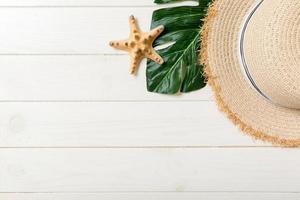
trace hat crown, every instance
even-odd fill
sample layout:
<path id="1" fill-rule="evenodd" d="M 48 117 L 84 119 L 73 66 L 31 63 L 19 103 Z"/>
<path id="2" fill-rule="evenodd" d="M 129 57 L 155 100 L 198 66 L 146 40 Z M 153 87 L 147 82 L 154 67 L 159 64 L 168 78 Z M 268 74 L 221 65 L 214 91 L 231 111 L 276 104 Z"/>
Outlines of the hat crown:
<path id="1" fill-rule="evenodd" d="M 300 0 L 265 0 L 257 9 L 251 18 L 248 24 L 245 32 L 244 45 L 244 55 L 250 75 L 253 80 L 253 84 L 267 97 L 273 102 L 284 107 L 300 109 Z"/>

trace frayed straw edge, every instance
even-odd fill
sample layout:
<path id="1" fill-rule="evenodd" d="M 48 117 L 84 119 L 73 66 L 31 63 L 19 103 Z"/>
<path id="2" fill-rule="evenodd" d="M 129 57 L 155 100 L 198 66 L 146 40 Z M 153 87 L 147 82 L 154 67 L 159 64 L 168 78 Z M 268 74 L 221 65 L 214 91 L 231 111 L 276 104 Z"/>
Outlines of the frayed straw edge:
<path id="1" fill-rule="evenodd" d="M 210 29 L 214 19 L 217 14 L 217 8 L 216 3 L 217 5 L 218 0 L 213 0 L 211 4 L 209 5 L 208 9 L 207 14 L 204 20 L 204 24 L 201 30 L 201 45 L 200 52 L 199 56 L 200 62 L 204 67 L 204 75 L 208 84 L 212 87 L 216 101 L 220 110 L 226 114 L 229 119 L 245 133 L 251 136 L 257 140 L 261 140 L 265 142 L 270 142 L 275 145 L 283 147 L 300 147 L 300 139 L 295 139 L 297 140 L 283 138 L 278 136 L 272 136 L 261 131 L 255 129 L 249 125 L 242 121 L 238 115 L 232 111 L 221 95 L 221 87 L 217 80 L 217 76 L 215 76 L 209 64 L 208 51 L 208 40 Z"/>

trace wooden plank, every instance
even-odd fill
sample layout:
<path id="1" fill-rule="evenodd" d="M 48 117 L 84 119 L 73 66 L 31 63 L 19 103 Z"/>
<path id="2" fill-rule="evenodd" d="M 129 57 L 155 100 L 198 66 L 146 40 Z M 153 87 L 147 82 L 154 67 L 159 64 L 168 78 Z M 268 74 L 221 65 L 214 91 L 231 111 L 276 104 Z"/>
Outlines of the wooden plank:
<path id="1" fill-rule="evenodd" d="M 159 5 L 155 5 L 154 0 L 131 0 L 127 1 L 113 0 L 106 1 L 100 0 L 1 0 L 0 2 L 0 6 L 5 6 L 5 7 L 9 6 L 13 7 L 20 6 L 25 6 L 29 7 L 36 6 L 34 7 L 51 6 L 84 6 L 82 7 L 89 6 L 107 6 L 124 7 L 122 6 L 128 7 L 132 7 L 153 6 L 159 7 Z M 177 3 L 176 6 L 179 5 L 194 5 L 198 4 L 195 1 L 191 0 L 190 1 Z M 174 3 L 170 5 L 174 6 Z"/>
<path id="2" fill-rule="evenodd" d="M 145 60 L 142 64 L 138 76 L 134 77 L 129 74 L 129 56 L 107 56 L 13 56 L 0 56 L 0 77 L 0 101 L 191 101 L 212 100 L 212 95 L 210 89 L 208 88 L 196 92 L 183 95 L 176 95 L 172 96 L 166 95 L 161 95 L 147 92 L 145 71 L 146 67 Z"/>
<path id="3" fill-rule="evenodd" d="M 0 147 L 112 147 L 179 146 L 255 146 L 268 145 L 257 141 L 255 142 L 249 137 L 244 135 L 219 112 L 213 102 L 176 102 L 172 103 L 168 102 L 126 102 L 122 103 L 105 102 L 103 103 L 0 103 Z"/>
<path id="4" fill-rule="evenodd" d="M 189 192 L 172 192 L 168 193 L 160 192 L 155 193 L 149 192 L 151 193 L 91 193 L 85 194 L 81 193 L 65 194 L 49 193 L 45 194 L 33 193 L 35 194 L 21 193 L 0 194 L 0 199 L 19 200 L 100 200 L 98 199 L 105 200 L 142 200 L 140 199 L 147 200 L 197 200 L 201 199 L 206 200 L 255 200 L 253 199 L 262 200 L 299 200 L 300 194 L 298 193 L 264 193 L 242 192 Z"/>
<path id="5" fill-rule="evenodd" d="M 229 148 L 167 149 L 161 149 L 0 149 L 0 156 L 0 192 L 109 192 L 170 192 L 213 191 L 276 192 L 299 192 L 300 178 L 299 159 L 300 149 L 260 148 L 233 149 Z"/>
<path id="6" fill-rule="evenodd" d="M 134 7 L 114 8 L 109 7 L 107 8 L 103 7 L 79 8 L 75 7 L 71 8 L 60 8 L 55 7 L 51 8 L 2 8 L 0 14 L 0 23 L 4 28 L 0 29 L 0 35 L 1 41 L 0 50 L 0 54 L 81 54 L 125 54 L 121 51 L 115 50 L 108 45 L 110 40 L 127 38 L 129 33 L 128 18 L 130 14 L 135 14 L 138 19 L 143 30 L 149 30 L 152 12 L 155 8 Z"/>

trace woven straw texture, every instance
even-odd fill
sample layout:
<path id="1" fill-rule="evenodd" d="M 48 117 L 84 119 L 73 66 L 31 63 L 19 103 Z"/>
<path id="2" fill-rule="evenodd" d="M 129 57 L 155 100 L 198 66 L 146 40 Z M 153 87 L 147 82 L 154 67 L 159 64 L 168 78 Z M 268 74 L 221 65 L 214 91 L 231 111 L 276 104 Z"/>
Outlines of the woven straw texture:
<path id="1" fill-rule="evenodd" d="M 276 105 L 265 98 L 256 91 L 249 83 L 246 79 L 242 70 L 239 58 L 239 40 L 240 32 L 246 17 L 249 12 L 258 1 L 252 0 L 215 0 L 209 9 L 202 32 L 202 37 L 201 60 L 205 66 L 205 72 L 209 83 L 212 87 L 216 96 L 216 100 L 221 110 L 227 114 L 229 118 L 245 132 L 258 139 L 270 142 L 277 145 L 291 147 L 300 146 L 300 110 L 288 108 L 287 107 L 299 108 L 300 86 L 300 64 L 299 60 L 300 54 L 299 42 L 300 34 L 300 3 L 296 0 L 265 0 L 258 9 L 250 23 L 245 38 L 245 56 L 251 72 L 257 84 L 273 100 L 282 106 Z"/>

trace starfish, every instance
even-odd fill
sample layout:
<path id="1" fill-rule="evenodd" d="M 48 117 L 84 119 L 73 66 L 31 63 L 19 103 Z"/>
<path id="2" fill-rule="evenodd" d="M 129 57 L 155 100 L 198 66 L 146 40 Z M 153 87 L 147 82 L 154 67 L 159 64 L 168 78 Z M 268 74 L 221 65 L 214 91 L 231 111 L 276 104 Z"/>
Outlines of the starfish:
<path id="1" fill-rule="evenodd" d="M 137 71 L 139 66 L 142 59 L 147 58 L 148 58 L 160 64 L 163 64 L 164 62 L 162 58 L 155 50 L 152 46 L 154 41 L 164 30 L 164 26 L 161 25 L 154 29 L 149 32 L 142 32 L 140 29 L 136 19 L 132 14 L 129 19 L 130 27 L 130 34 L 129 38 L 125 40 L 113 41 L 110 42 L 110 46 L 111 46 L 117 49 L 127 51 L 129 54 L 131 58 L 130 73 L 135 75 Z"/>

